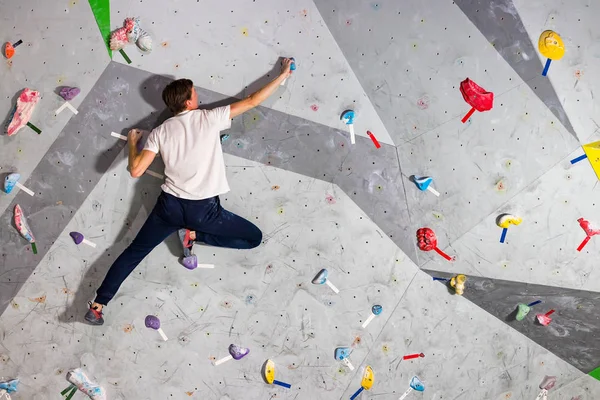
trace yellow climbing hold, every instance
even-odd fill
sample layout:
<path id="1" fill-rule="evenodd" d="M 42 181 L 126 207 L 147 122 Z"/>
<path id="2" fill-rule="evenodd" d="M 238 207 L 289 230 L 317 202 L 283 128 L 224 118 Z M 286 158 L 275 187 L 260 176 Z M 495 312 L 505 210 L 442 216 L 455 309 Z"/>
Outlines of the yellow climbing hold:
<path id="1" fill-rule="evenodd" d="M 464 292 L 465 287 L 465 283 L 467 278 L 465 275 L 461 274 L 451 277 L 450 286 L 454 288 L 457 295 L 462 295 Z"/>
<path id="2" fill-rule="evenodd" d="M 263 371 L 263 376 L 265 380 L 268 384 L 273 384 L 275 379 L 275 363 L 271 360 L 267 360 L 265 363 Z"/>
<path id="3" fill-rule="evenodd" d="M 540 52 L 543 56 L 552 60 L 558 60 L 562 58 L 565 54 L 565 50 L 564 43 L 559 35 L 555 32 L 551 30 L 547 30 L 541 33 L 539 40 L 538 47 Z"/>
<path id="4" fill-rule="evenodd" d="M 369 390 L 372 386 L 374 382 L 374 374 L 372 369 L 371 366 L 366 366 L 361 383 L 361 385 L 365 390 Z"/>
<path id="5" fill-rule="evenodd" d="M 512 225 L 518 225 L 522 222 L 522 218 L 516 216 L 511 214 L 502 214 L 497 220 L 497 225 L 502 228 L 509 228 L 511 224 Z"/>
<path id="6" fill-rule="evenodd" d="M 591 165 L 599 180 L 600 180 L 600 141 L 590 143 L 582 146 L 587 158 Z"/>
<path id="7" fill-rule="evenodd" d="M 242 34 L 243 35 L 247 37 L 248 37 L 248 29 L 246 28 L 242 28 L 241 32 Z"/>

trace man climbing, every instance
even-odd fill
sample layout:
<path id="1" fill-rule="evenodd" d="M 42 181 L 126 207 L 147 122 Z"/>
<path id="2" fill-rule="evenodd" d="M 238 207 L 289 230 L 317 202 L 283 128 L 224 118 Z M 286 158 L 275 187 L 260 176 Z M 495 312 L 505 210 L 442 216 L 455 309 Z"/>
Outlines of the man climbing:
<path id="1" fill-rule="evenodd" d="M 231 119 L 259 105 L 270 96 L 291 73 L 290 68 L 292 60 L 284 58 L 279 76 L 264 87 L 241 101 L 211 110 L 198 110 L 198 96 L 190 79 L 179 79 L 167 85 L 162 94 L 163 101 L 175 115 L 153 130 L 149 136 L 143 150 L 139 153 L 136 146 L 142 134 L 135 128 L 128 133 L 129 161 L 129 170 L 132 177 L 137 178 L 143 175 L 159 152 L 165 165 L 165 181 L 155 207 L 131 244 L 114 262 L 97 292 L 97 296 L 85 316 L 86 321 L 94 325 L 103 325 L 103 309 L 114 296 L 125 279 L 153 249 L 175 231 L 181 230 L 179 234 L 184 246 L 184 265 L 191 270 L 197 266 L 196 256 L 191 253 L 191 245 L 195 240 L 209 245 L 239 249 L 250 249 L 258 246 L 262 240 L 262 232 L 252 223 L 222 208 L 218 196 L 229 191 L 219 133 L 231 127 Z"/>

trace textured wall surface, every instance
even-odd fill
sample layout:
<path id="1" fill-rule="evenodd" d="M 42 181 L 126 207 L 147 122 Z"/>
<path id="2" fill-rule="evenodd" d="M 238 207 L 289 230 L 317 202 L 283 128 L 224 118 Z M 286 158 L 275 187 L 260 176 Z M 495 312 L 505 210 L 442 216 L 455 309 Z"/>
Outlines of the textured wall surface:
<path id="1" fill-rule="evenodd" d="M 0 41 L 24 40 L 13 59 L 0 62 L 0 103 L 8 114 L 20 90 L 27 86 L 43 94 L 31 121 L 44 130 L 40 136 L 27 128 L 14 137 L 0 136 L 0 175 L 18 170 L 36 197 L 17 190 L 0 198 L 0 377 L 22 380 L 14 399 L 55 399 L 67 385 L 64 376 L 69 369 L 82 366 L 106 388 L 110 399 L 348 399 L 359 387 L 364 366 L 371 365 L 376 383 L 361 399 L 396 399 L 405 391 L 412 376 L 419 375 L 427 389 L 408 398 L 485 400 L 534 399 L 545 374 L 558 376 L 550 400 L 600 399 L 600 382 L 586 374 L 600 365 L 597 273 L 593 264 L 600 245 L 594 237 L 581 253 L 575 250 L 585 236 L 576 219 L 584 216 L 595 226 L 597 178 L 588 161 L 569 163 L 583 152 L 580 145 L 598 140 L 594 94 L 600 83 L 593 73 L 600 56 L 593 17 L 600 9 L 591 1 L 435 1 L 435 6 L 423 2 L 304 0 L 297 2 L 267 0 L 121 1 L 110 4 L 110 26 L 116 30 L 127 16 L 137 16 L 154 39 L 154 52 L 144 55 L 131 45 L 125 49 L 131 65 L 116 51 L 111 63 L 88 1 L 75 0 L 62 4 L 0 1 Z M 262 106 L 235 119 L 223 146 L 232 191 L 221 197 L 224 207 L 255 222 L 265 233 L 262 246 L 245 251 L 196 246 L 199 261 L 216 267 L 189 271 L 179 266 L 180 246 L 174 235 L 156 248 L 136 269 L 107 308 L 105 326 L 92 328 L 81 320 L 109 266 L 136 235 L 159 195 L 161 180 L 149 175 L 133 180 L 126 171 L 125 143 L 111 136 L 134 127 L 150 129 L 168 116 L 159 95 L 170 79 L 193 78 L 202 107 L 227 103 L 253 92 L 277 73 L 280 57 L 295 56 L 299 70 Z M 469 109 L 457 87 L 467 76 L 496 95 L 494 109 L 459 122 Z M 557 29 L 568 47 L 565 59 L 553 62 L 547 79 L 540 75 L 545 60 L 537 53 L 537 38 L 544 29 Z M 452 262 L 416 249 L 415 230 L 428 225 L 438 234 L 439 247 L 457 258 Z M 39 242 L 37 256 L 12 226 L 13 206 L 20 203 Z M 78 85 L 83 91 L 72 103 L 80 112 L 53 113 L 63 102 L 56 90 L 63 85 Z M 290 390 L 264 384 L 259 369 L 267 357 L 277 362 L 277 379 L 293 384 Z M 496 216 L 509 212 L 523 217 L 523 224 L 509 229 L 506 243 L 500 244 Z M 430 277 L 448 278 L 457 272 L 469 275 L 463 298 Z M 225 356 L 230 342 L 251 348 L 248 357 L 215 367 L 211 361 Z M 338 116 L 348 107 L 357 111 L 355 146 Z M 415 188 L 411 175 L 432 175 L 439 198 Z M 319 269 L 326 267 L 340 294 L 310 282 Z M 337 346 L 351 346 L 354 372 L 333 359 Z M 159 315 L 167 342 L 143 325 L 147 314 Z M 524 321 L 514 321 L 515 305 L 542 299 Z M 374 303 L 383 305 L 383 313 L 366 328 L 360 328 Z M 98 247 L 76 246 L 68 233 L 79 230 Z M 539 326 L 534 315 L 556 309 L 551 326 Z M 377 150 L 365 131 L 371 130 L 383 145 Z M 426 357 L 407 361 L 401 356 L 422 351 Z M 163 165 L 158 158 L 149 169 L 162 174 Z"/>

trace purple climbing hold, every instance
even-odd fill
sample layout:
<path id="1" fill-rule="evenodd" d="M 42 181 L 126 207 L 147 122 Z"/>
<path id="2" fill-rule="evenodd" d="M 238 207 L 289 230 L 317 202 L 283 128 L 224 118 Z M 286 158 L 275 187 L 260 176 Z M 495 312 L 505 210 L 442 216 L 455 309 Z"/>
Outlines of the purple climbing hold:
<path id="1" fill-rule="evenodd" d="M 160 328 L 160 321 L 157 316 L 149 315 L 145 317 L 145 325 L 148 329 L 149 328 L 157 330 Z"/>
<path id="2" fill-rule="evenodd" d="M 84 235 L 78 232 L 70 232 L 70 234 L 69 234 L 72 238 L 74 240 L 75 244 L 79 245 L 84 239 Z"/>
<path id="3" fill-rule="evenodd" d="M 229 352 L 232 357 L 236 360 L 239 360 L 246 356 L 249 352 L 248 348 L 241 347 L 234 344 L 230 344 L 229 348 Z"/>
<path id="4" fill-rule="evenodd" d="M 76 87 L 62 87 L 60 91 L 60 95 L 64 100 L 69 101 L 73 99 L 80 93 L 80 89 Z"/>
<path id="5" fill-rule="evenodd" d="M 186 268 L 190 270 L 196 269 L 198 265 L 197 256 L 195 255 L 190 255 L 192 256 L 184 257 L 182 260 L 182 265 Z"/>

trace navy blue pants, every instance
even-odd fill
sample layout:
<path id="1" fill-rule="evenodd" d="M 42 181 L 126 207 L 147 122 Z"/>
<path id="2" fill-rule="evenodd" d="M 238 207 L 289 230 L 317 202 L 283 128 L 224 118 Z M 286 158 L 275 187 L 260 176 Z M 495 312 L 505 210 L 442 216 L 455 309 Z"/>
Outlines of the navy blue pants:
<path id="1" fill-rule="evenodd" d="M 259 228 L 250 222 L 222 208 L 218 196 L 202 200 L 191 200 L 181 199 L 161 191 L 156 204 L 148 218 L 130 245 L 114 262 L 97 292 L 96 303 L 105 305 L 114 297 L 122 283 L 137 266 L 153 249 L 170 235 L 180 229 L 185 228 L 196 231 L 196 240 L 214 246 L 241 249 L 250 249 L 259 246 L 262 240 L 262 233 Z"/>

